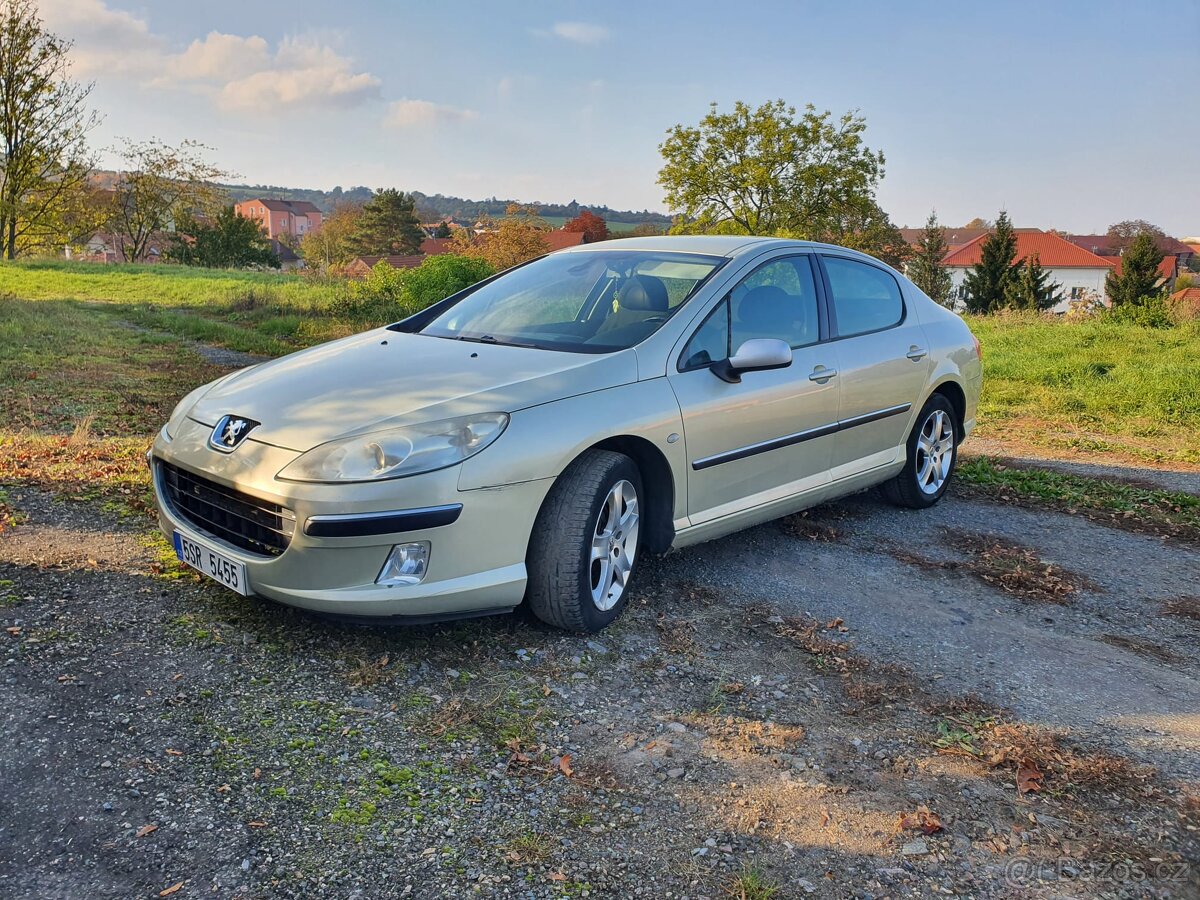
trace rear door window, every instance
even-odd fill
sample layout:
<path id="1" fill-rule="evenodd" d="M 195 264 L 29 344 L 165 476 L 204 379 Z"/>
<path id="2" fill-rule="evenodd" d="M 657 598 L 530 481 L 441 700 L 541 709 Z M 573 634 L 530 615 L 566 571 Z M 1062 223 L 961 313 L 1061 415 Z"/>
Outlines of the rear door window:
<path id="1" fill-rule="evenodd" d="M 823 260 L 830 286 L 831 300 L 838 336 L 845 337 L 882 330 L 899 324 L 904 316 L 903 300 L 897 282 L 891 274 L 877 267 L 841 257 L 825 256 Z"/>

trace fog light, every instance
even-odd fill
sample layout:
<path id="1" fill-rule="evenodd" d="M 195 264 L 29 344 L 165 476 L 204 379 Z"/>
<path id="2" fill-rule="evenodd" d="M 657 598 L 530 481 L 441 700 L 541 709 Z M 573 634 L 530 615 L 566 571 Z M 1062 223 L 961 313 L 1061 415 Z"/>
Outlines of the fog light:
<path id="1" fill-rule="evenodd" d="M 385 563 L 376 580 L 377 585 L 414 585 L 421 582 L 426 573 L 430 550 L 430 542 L 416 542 L 396 545 L 391 550 Z"/>

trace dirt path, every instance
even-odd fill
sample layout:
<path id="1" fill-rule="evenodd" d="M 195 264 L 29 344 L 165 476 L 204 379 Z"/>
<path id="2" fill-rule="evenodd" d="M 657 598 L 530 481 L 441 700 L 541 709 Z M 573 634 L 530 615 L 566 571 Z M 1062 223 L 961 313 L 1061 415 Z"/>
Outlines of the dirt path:
<path id="1" fill-rule="evenodd" d="M 184 579 L 164 579 L 150 534 L 97 508 L 12 485 L 7 501 L 24 519 L 0 536 L 0 732 L 0 897 L 91 897 L 166 896 L 361 897 L 722 897 L 757 878 L 780 887 L 775 898 L 948 895 L 986 897 L 1194 896 L 1200 885 L 1198 619 L 1187 617 L 1200 566 L 1197 552 L 1062 515 L 996 507 L 952 497 L 929 514 L 901 513 L 865 496 L 648 563 L 628 614 L 608 633 L 586 640 L 507 617 L 443 627 L 354 630 Z"/>

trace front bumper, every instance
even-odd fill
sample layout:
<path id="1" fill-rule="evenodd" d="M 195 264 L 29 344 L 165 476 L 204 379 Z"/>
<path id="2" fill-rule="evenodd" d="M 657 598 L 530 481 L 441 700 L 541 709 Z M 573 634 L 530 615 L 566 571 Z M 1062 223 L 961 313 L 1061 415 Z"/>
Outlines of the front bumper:
<path id="1" fill-rule="evenodd" d="M 225 554 L 245 564 L 251 592 L 292 606 L 343 616 L 428 618 L 507 610 L 522 602 L 526 581 L 525 557 L 534 520 L 553 478 L 477 490 L 458 491 L 459 467 L 378 483 L 337 485 L 291 483 L 274 477 L 297 453 L 248 439 L 233 453 L 221 454 L 206 447 L 209 427 L 187 420 L 169 442 L 160 434 L 151 452 L 160 525 L 168 537 L 177 530 L 218 545 Z M 273 557 L 245 551 L 196 525 L 170 504 L 159 476 L 161 460 L 230 489 L 292 510 L 296 527 L 286 550 Z M 309 521 L 327 522 L 336 517 L 458 506 L 462 508 L 451 523 L 440 524 L 441 519 L 409 519 L 407 523 L 432 527 L 357 536 L 322 536 L 330 528 L 305 528 Z M 393 544 L 427 540 L 431 547 L 427 574 L 417 585 L 377 585 L 375 581 Z"/>

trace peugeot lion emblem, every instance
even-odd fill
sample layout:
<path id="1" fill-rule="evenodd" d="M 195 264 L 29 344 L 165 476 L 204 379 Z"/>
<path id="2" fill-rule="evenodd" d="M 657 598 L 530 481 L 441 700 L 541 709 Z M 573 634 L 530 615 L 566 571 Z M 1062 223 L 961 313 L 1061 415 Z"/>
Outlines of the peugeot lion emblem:
<path id="1" fill-rule="evenodd" d="M 209 443 L 212 448 L 225 453 L 232 452 L 244 439 L 251 430 L 260 423 L 246 418 L 229 415 L 224 415 L 217 423 L 209 439 Z"/>

